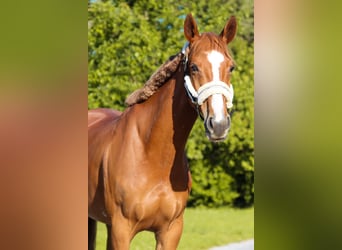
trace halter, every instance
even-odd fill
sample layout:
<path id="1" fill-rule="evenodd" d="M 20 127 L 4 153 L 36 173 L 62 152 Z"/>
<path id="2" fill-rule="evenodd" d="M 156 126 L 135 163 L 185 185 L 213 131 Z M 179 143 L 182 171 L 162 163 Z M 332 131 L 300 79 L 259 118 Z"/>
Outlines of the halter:
<path id="1" fill-rule="evenodd" d="M 221 94 L 225 96 L 227 101 L 226 103 L 227 109 L 231 109 L 233 106 L 233 102 L 232 104 L 234 94 L 233 87 L 231 83 L 229 87 L 224 81 L 214 81 L 208 82 L 204 84 L 196 91 L 192 83 L 189 75 L 186 72 L 184 78 L 184 83 L 186 91 L 191 101 L 196 107 L 199 112 L 198 107 L 202 105 L 204 101 L 214 94 Z M 184 66 L 186 71 L 187 64 L 188 60 L 188 56 L 187 49 L 189 45 L 189 42 L 186 42 L 182 49 L 182 54 L 184 54 L 185 58 Z"/>

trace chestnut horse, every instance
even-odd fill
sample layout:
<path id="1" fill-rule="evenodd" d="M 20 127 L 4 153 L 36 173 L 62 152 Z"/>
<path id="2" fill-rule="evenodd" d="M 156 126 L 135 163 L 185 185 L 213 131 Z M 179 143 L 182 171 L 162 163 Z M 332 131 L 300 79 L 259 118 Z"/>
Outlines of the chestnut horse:
<path id="1" fill-rule="evenodd" d="M 235 37 L 237 24 L 234 16 L 230 18 L 220 34 L 208 33 L 199 34 L 197 25 L 191 14 L 187 14 L 184 24 L 184 34 L 188 42 L 182 51 L 165 63 L 149 80 L 142 89 L 135 91 L 126 101 L 129 107 L 123 112 L 106 109 L 95 109 L 88 112 L 88 236 L 89 249 L 95 249 L 96 221 L 106 223 L 108 232 L 107 249 L 127 250 L 133 237 L 139 232 L 145 230 L 154 232 L 156 240 L 156 249 L 176 249 L 181 236 L 183 225 L 183 216 L 191 186 L 191 178 L 185 152 L 185 144 L 198 114 L 203 120 L 207 137 L 212 141 L 221 141 L 226 138 L 230 125 L 230 116 L 228 111 L 232 107 L 233 91 L 230 79 L 234 64 L 233 60 L 227 49 L 227 45 Z"/>

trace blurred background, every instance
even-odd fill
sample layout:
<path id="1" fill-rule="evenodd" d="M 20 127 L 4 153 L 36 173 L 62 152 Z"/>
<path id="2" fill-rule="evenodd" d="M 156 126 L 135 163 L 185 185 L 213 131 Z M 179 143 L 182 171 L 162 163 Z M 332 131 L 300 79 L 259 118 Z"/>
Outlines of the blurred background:
<path id="1" fill-rule="evenodd" d="M 219 175 L 228 180 L 226 188 L 233 196 L 222 198 L 227 206 L 235 207 L 253 201 L 255 228 L 255 249 L 265 250 L 300 249 L 342 249 L 340 235 L 342 230 L 341 201 L 341 130 L 342 124 L 340 104 L 342 88 L 341 81 L 341 4 L 337 1 L 281 1 L 258 0 L 244 3 L 254 6 L 254 64 L 255 150 L 255 164 L 248 158 L 244 159 L 248 165 L 256 168 L 254 179 L 257 192 L 254 198 L 246 199 L 250 193 L 233 188 L 235 173 L 224 173 L 221 164 L 216 164 L 220 170 Z M 89 74 L 88 69 L 89 53 L 88 40 L 92 5 L 83 1 L 52 1 L 33 0 L 29 1 L 5 1 L 0 8 L 0 25 L 2 33 L 0 41 L 0 195 L 0 219 L 1 223 L 0 242 L 3 249 L 87 249 L 87 175 L 85 170 L 87 163 L 87 109 L 99 105 L 93 93 L 93 106 L 88 105 Z M 123 90 L 122 96 L 143 84 L 152 71 L 169 56 L 179 51 L 184 41 L 180 31 L 179 39 L 172 44 L 157 36 L 153 53 L 160 53 L 144 72 L 131 74 L 144 78 L 131 83 L 131 89 Z M 200 31 L 220 31 L 225 21 L 235 11 L 229 7 L 222 8 L 208 2 L 207 12 L 214 8 L 210 21 L 201 18 L 199 7 L 185 4 L 184 11 L 192 12 L 198 21 Z M 189 143 L 188 150 L 193 166 L 204 166 L 200 159 L 210 159 L 203 152 L 210 152 L 210 146 L 195 141 L 193 146 Z M 243 67 L 242 48 L 246 43 L 240 33 L 230 45 L 235 60 Z M 253 87 L 253 79 L 239 82 L 244 76 L 238 68 L 234 73 L 234 87 L 241 96 L 244 86 Z M 237 129 L 245 129 L 248 120 L 243 111 L 246 104 L 238 104 L 242 97 L 236 96 L 234 104 L 239 115 L 244 117 L 243 126 L 233 125 Z M 157 24 L 169 23 L 181 28 L 182 19 L 176 14 L 172 20 L 178 20 L 179 24 L 169 21 L 156 20 Z M 236 145 L 244 145 L 252 137 L 244 135 L 241 143 L 232 143 L 232 153 Z M 198 186 L 198 197 L 214 197 Z M 239 33 L 243 28 L 244 19 L 249 20 L 239 17 Z M 142 15 L 137 11 L 134 19 L 140 19 Z M 197 149 L 202 145 L 206 145 L 204 151 Z M 119 109 L 122 101 L 114 104 Z M 248 52 L 244 57 L 253 56 Z M 173 32 L 171 40 L 178 32 Z M 146 66 L 138 65 L 138 70 Z M 232 228 L 240 224 L 238 220 Z M 147 31 L 157 32 L 156 28 Z M 220 156 L 227 155 L 218 151 Z M 240 183 L 248 183 L 243 179 Z"/>

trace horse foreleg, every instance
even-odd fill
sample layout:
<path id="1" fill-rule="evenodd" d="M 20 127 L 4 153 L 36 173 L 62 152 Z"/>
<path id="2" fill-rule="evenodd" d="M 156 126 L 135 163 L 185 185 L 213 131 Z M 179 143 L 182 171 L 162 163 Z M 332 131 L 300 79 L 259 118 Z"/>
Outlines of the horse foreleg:
<path id="1" fill-rule="evenodd" d="M 130 241 L 131 239 L 129 233 L 129 229 L 123 225 L 119 226 L 117 225 L 113 226 L 111 225 L 107 225 L 107 231 L 108 235 L 107 242 L 107 250 L 129 250 Z"/>
<path id="2" fill-rule="evenodd" d="M 88 250 L 95 250 L 96 233 L 97 228 L 96 223 L 96 221 L 88 217 Z"/>
<path id="3" fill-rule="evenodd" d="M 155 233 L 156 241 L 157 241 L 156 250 L 176 250 L 181 237 L 183 226 L 183 220 L 182 216 L 178 218 L 177 218 L 173 223 L 168 229 L 159 231 L 160 232 Z"/>

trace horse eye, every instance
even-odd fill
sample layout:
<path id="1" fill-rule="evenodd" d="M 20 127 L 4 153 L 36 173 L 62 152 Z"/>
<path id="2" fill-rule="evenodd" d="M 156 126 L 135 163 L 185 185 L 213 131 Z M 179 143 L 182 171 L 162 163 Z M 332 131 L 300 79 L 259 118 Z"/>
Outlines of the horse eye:
<path id="1" fill-rule="evenodd" d="M 196 64 L 192 64 L 191 67 L 191 71 L 194 72 L 198 72 L 199 70 Z"/>
<path id="2" fill-rule="evenodd" d="M 231 66 L 229 69 L 230 74 L 235 68 L 235 66 Z"/>

